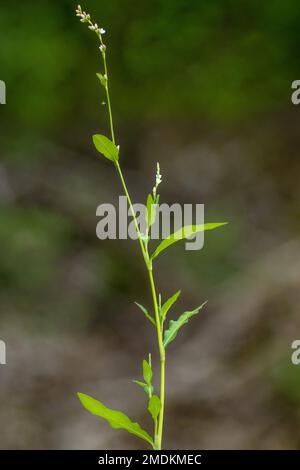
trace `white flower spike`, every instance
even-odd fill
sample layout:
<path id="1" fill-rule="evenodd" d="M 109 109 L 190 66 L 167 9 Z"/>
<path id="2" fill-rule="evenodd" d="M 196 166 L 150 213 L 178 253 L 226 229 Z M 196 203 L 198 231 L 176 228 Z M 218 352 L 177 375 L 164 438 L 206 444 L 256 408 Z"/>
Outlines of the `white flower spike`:
<path id="1" fill-rule="evenodd" d="M 157 165 L 156 180 L 156 187 L 158 187 L 158 186 L 162 181 L 162 175 L 160 173 L 160 165 L 157 161 Z"/>
<path id="2" fill-rule="evenodd" d="M 155 181 L 155 185 L 152 190 L 154 199 L 156 199 L 157 193 L 157 189 L 160 184 L 161 184 L 162 180 L 162 175 L 160 173 L 160 165 L 157 161 L 156 176 Z"/>

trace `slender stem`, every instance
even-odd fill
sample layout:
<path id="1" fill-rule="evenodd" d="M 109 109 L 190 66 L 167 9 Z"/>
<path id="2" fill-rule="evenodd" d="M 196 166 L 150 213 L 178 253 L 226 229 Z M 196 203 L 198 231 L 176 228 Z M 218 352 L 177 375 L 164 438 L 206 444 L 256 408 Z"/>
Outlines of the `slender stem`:
<path id="1" fill-rule="evenodd" d="M 149 278 L 150 282 L 154 308 L 157 333 L 158 342 L 160 358 L 161 373 L 160 390 L 161 411 L 160 411 L 158 424 L 157 435 L 155 435 L 155 441 L 156 447 L 159 451 L 161 449 L 162 441 L 163 424 L 164 416 L 165 389 L 165 351 L 163 343 L 162 331 L 159 313 L 156 290 L 153 276 L 152 267 L 148 269 Z"/>
<path id="2" fill-rule="evenodd" d="M 163 343 L 162 328 L 160 319 L 158 303 L 152 268 L 152 263 L 149 257 L 148 252 L 145 248 L 140 231 L 136 216 L 128 190 L 120 166 L 118 162 L 115 165 L 117 170 L 126 196 L 131 210 L 139 240 L 141 249 L 148 273 L 150 282 L 152 296 L 155 315 L 155 320 L 159 350 L 161 371 L 160 392 L 161 409 L 158 421 L 158 426 L 155 425 L 155 446 L 157 450 L 161 450 L 164 413 L 165 391 L 165 351 Z"/>
<path id="3" fill-rule="evenodd" d="M 123 174 L 118 161 L 116 161 L 115 164 L 125 194 L 132 214 L 141 250 L 148 273 L 149 277 L 153 301 L 155 316 L 155 321 L 160 359 L 161 378 L 160 383 L 160 392 L 161 410 L 159 414 L 158 421 L 155 421 L 154 430 L 154 448 L 160 451 L 162 444 L 163 423 L 164 417 L 165 387 L 165 351 L 163 343 L 163 334 L 155 285 L 153 276 L 151 259 L 149 258 L 147 242 L 144 243 L 140 230 L 134 208 L 127 187 Z M 112 112 L 111 104 L 108 81 L 108 76 L 105 49 L 103 49 L 102 54 L 105 74 L 107 79 L 106 86 L 105 86 L 108 108 L 109 120 L 111 136 L 113 142 L 115 145 L 115 137 Z M 103 45 L 102 36 L 100 34 L 99 37 L 102 47 Z"/>
<path id="4" fill-rule="evenodd" d="M 139 241 L 143 257 L 147 267 L 148 267 L 149 262 L 149 258 L 147 253 L 145 249 L 142 237 L 137 220 L 136 216 L 130 196 L 123 176 L 122 171 L 118 162 L 117 161 L 115 165 L 119 175 L 123 189 L 125 194 L 131 211 Z"/>
<path id="5" fill-rule="evenodd" d="M 109 90 L 108 79 L 108 73 L 106 60 L 106 56 L 105 51 L 102 53 L 103 57 L 104 67 L 106 78 L 107 76 L 107 82 L 105 87 L 107 99 L 108 109 L 109 115 L 109 119 L 110 125 L 111 135 L 113 143 L 115 143 L 115 138 L 113 121 L 111 103 Z"/>

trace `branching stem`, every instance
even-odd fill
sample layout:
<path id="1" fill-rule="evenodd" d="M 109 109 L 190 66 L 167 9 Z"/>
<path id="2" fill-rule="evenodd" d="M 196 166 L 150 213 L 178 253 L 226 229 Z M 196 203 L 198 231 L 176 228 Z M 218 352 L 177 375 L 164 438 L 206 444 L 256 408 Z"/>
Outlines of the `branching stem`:
<path id="1" fill-rule="evenodd" d="M 118 174 L 125 194 L 129 205 L 134 222 L 142 254 L 148 273 L 151 289 L 154 311 L 160 361 L 160 392 L 161 410 L 159 414 L 158 420 L 155 424 L 154 429 L 154 448 L 159 451 L 162 447 L 162 442 L 165 396 L 165 349 L 163 343 L 163 334 L 157 297 L 152 268 L 152 262 L 148 253 L 148 245 L 144 241 L 139 226 L 134 208 L 131 199 L 119 162 L 117 161 L 115 165 Z M 115 145 L 115 136 L 112 111 L 109 89 L 109 81 L 106 57 L 105 48 L 101 35 L 99 34 L 100 43 L 103 47 L 102 53 L 105 75 L 107 79 L 105 88 L 107 100 L 111 139 Z"/>

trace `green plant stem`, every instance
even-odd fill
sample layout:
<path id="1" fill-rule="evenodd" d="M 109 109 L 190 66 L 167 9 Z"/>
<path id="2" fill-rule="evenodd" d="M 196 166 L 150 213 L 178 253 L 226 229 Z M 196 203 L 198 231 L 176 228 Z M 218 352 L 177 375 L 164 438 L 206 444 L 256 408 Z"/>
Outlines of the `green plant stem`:
<path id="1" fill-rule="evenodd" d="M 110 96 L 108 82 L 108 73 L 106 59 L 106 55 L 104 51 L 103 56 L 104 68 L 106 76 L 107 76 L 107 83 L 105 88 L 106 90 L 107 102 L 108 106 L 109 116 L 110 125 L 111 135 L 113 143 L 115 143 L 115 138 L 113 122 L 112 113 Z"/>
<path id="2" fill-rule="evenodd" d="M 160 381 L 160 392 L 161 410 L 159 416 L 158 423 L 157 432 L 155 436 L 155 449 L 160 450 L 162 446 L 162 439 L 163 427 L 164 413 L 165 391 L 165 351 L 163 343 L 162 331 L 157 300 L 157 296 L 156 291 L 152 269 L 152 265 L 148 270 L 149 278 L 150 282 L 154 308 L 158 342 L 160 359 L 161 380 Z"/>
<path id="3" fill-rule="evenodd" d="M 158 418 L 158 422 L 155 422 L 154 431 L 154 448 L 161 451 L 162 445 L 163 424 L 164 416 L 165 390 L 165 351 L 163 343 L 163 336 L 156 291 L 153 275 L 152 267 L 152 263 L 148 253 L 147 242 L 145 245 L 139 228 L 137 218 L 133 206 L 122 171 L 118 161 L 114 164 L 117 171 L 125 194 L 132 214 L 141 250 L 148 273 L 153 301 L 155 316 L 155 320 L 160 360 L 160 370 L 161 374 L 160 385 L 160 392 L 161 410 Z M 109 120 L 111 136 L 113 142 L 115 145 L 115 137 L 112 112 L 111 104 L 108 81 L 108 75 L 105 50 L 102 54 L 104 66 L 104 70 L 107 78 L 107 82 L 105 87 L 108 107 Z M 102 37 L 98 36 L 102 45 L 103 45 Z"/>
<path id="4" fill-rule="evenodd" d="M 132 215 L 137 233 L 140 246 L 144 260 L 146 264 L 147 268 L 148 268 L 149 261 L 150 263 L 149 257 L 145 249 L 142 237 L 137 220 L 136 216 L 130 196 L 124 179 L 122 171 L 118 162 L 116 162 L 115 166 L 116 168 L 121 181 L 122 186 L 128 202 Z"/>
<path id="5" fill-rule="evenodd" d="M 155 426 L 155 434 L 154 439 L 155 445 L 155 449 L 160 450 L 162 445 L 163 422 L 164 416 L 165 388 L 165 351 L 163 343 L 162 328 L 160 318 L 155 285 L 153 276 L 152 263 L 149 257 L 148 252 L 145 248 L 133 206 L 119 163 L 117 162 L 115 166 L 117 170 L 133 217 L 141 249 L 148 273 L 153 301 L 155 316 L 155 320 L 157 335 L 160 359 L 161 378 L 160 385 L 160 393 L 161 409 L 158 420 L 158 426 Z"/>

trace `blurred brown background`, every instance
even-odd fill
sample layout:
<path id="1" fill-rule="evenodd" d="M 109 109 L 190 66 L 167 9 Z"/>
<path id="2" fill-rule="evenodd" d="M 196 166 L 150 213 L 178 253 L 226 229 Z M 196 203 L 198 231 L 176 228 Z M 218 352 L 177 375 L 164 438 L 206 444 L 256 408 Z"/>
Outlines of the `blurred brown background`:
<path id="1" fill-rule="evenodd" d="M 135 201 L 143 202 L 153 183 L 156 161 L 160 161 L 164 180 L 160 190 L 163 202 L 205 203 L 207 221 L 231 221 L 226 228 L 207 234 L 204 251 L 185 251 L 183 243 L 169 249 L 158 261 L 157 288 L 167 297 L 181 287 L 183 293 L 174 315 L 208 300 L 207 308 L 184 329 L 168 350 L 165 448 L 253 448 L 284 449 L 300 447 L 300 369 L 290 363 L 291 342 L 300 337 L 299 138 L 300 109 L 291 104 L 291 83 L 300 76 L 300 9 L 297 1 L 219 0 L 212 1 L 182 0 L 132 0 L 86 1 L 81 5 L 107 30 L 108 58 L 111 75 L 111 92 L 125 175 Z M 140 377 L 142 359 L 156 348 L 154 333 L 134 304 L 134 300 L 150 305 L 150 294 L 137 243 L 130 241 L 99 241 L 96 237 L 96 207 L 103 202 L 117 203 L 121 188 L 112 165 L 97 156 L 89 137 L 95 132 L 108 133 L 106 114 L 101 102 L 104 98 L 95 74 L 102 67 L 94 35 L 78 22 L 74 14 L 75 4 L 68 0 L 35 2 L 30 1 L 1 4 L 0 27 L 0 78 L 7 84 L 7 104 L 0 107 L 1 139 L 0 188 L 1 211 L 0 226 L 0 338 L 7 343 L 7 366 L 0 366 L 0 397 L 1 449 L 96 449 L 141 448 L 143 442 L 87 414 L 76 399 L 76 391 L 91 394 L 113 408 L 121 409 L 150 430 L 144 393 L 130 380 Z"/>

